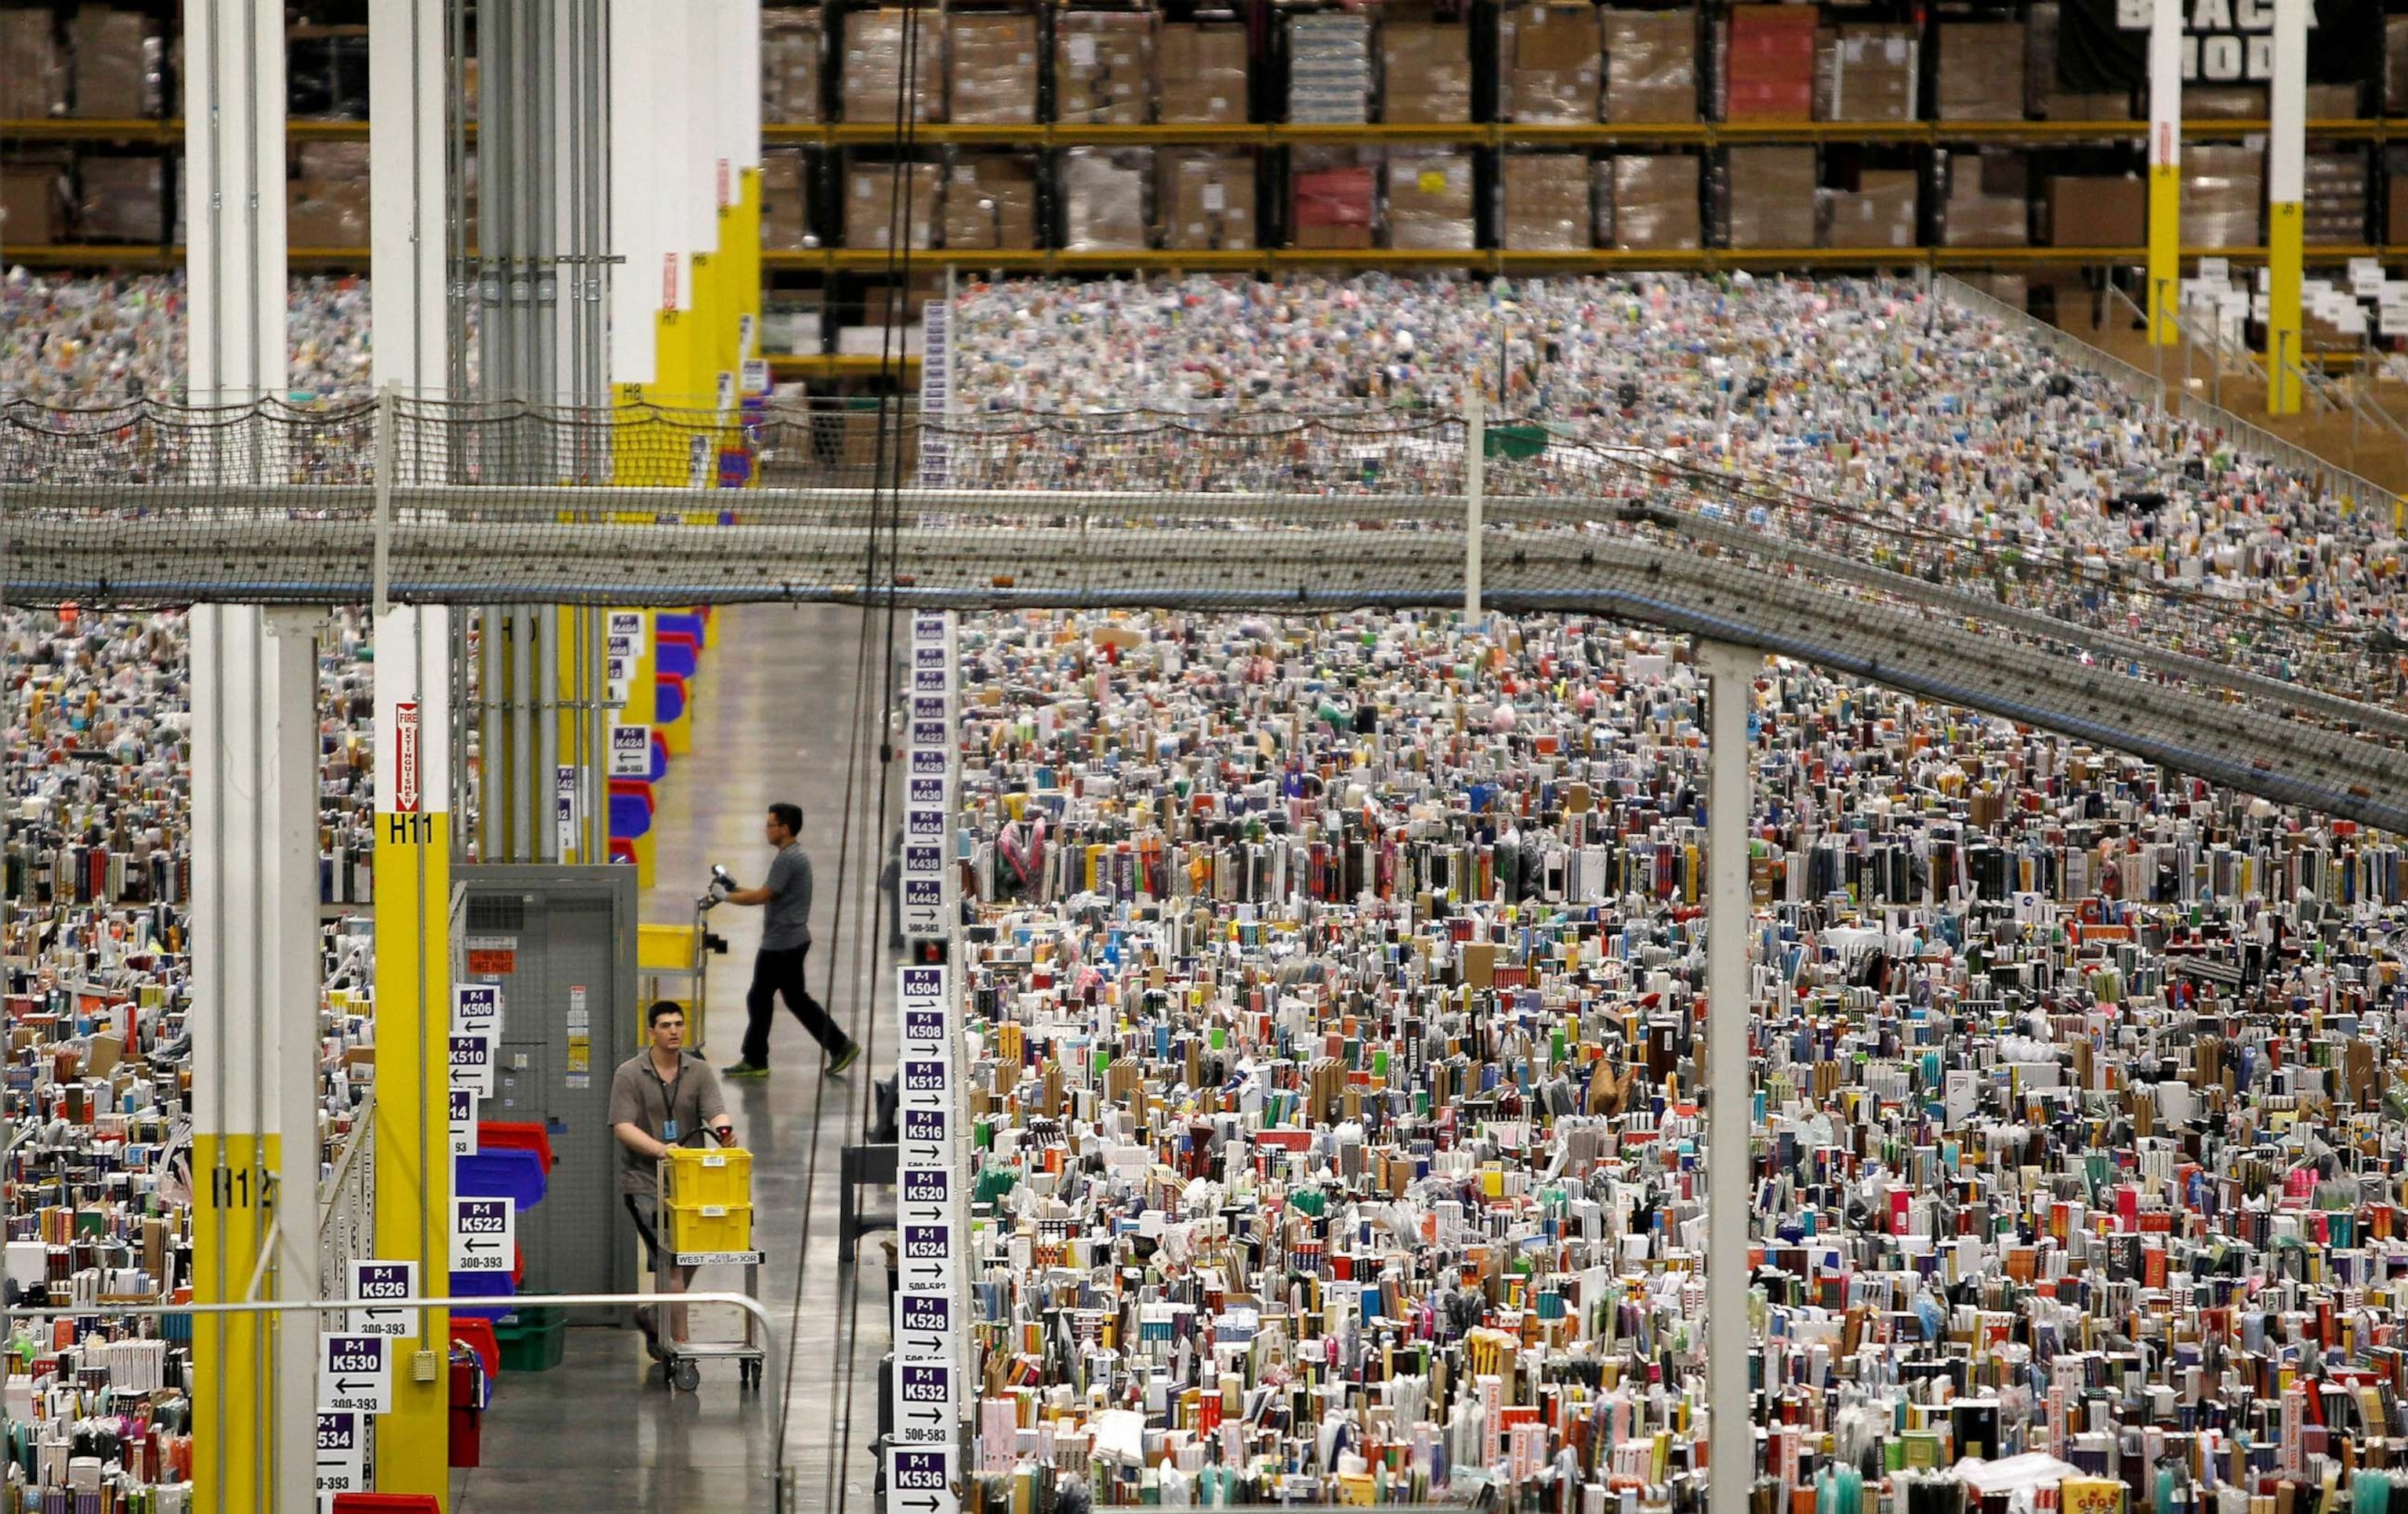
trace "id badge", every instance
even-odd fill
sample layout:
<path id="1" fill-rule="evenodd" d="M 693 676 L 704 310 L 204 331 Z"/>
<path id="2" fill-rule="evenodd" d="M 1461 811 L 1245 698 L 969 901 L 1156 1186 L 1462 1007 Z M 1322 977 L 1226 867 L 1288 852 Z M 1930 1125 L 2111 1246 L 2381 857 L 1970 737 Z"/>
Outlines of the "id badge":
<path id="1" fill-rule="evenodd" d="M 676 1143 L 680 1138 L 680 1121 L 672 1119 L 665 1121 L 662 1138 L 665 1143 Z"/>

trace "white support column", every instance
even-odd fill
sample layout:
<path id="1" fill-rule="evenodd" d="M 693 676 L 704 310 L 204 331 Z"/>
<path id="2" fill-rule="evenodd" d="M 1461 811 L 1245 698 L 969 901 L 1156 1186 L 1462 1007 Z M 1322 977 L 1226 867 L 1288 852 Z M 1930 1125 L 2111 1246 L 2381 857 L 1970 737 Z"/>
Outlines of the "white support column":
<path id="1" fill-rule="evenodd" d="M 193 1034 L 196 1301 L 240 1302 L 260 1278 L 258 1297 L 315 1302 L 320 1297 L 318 1087 L 317 626 L 321 611 L 206 604 L 192 611 L 194 825 L 192 914 L 194 993 Z M 316 1325 L 305 1315 L 278 1325 L 265 1317 L 195 1324 L 195 1506 L 204 1514 L 262 1507 L 262 1489 L 285 1514 L 314 1508 Z M 270 1226 L 280 1236 L 268 1258 Z"/>
<path id="2" fill-rule="evenodd" d="M 287 391 L 286 120 L 285 21 L 281 0 L 184 0 L 186 130 L 185 184 L 190 395 L 197 405 L 239 404 Z"/>
<path id="3" fill-rule="evenodd" d="M 2148 62 L 2150 121 L 2147 159 L 2149 167 L 2147 287 L 2143 293 L 2152 345 L 2171 346 L 2179 339 L 2172 316 L 2178 303 L 2180 268 L 2180 161 L 2182 117 L 2181 59 L 2183 0 L 2153 0 Z"/>
<path id="4" fill-rule="evenodd" d="M 679 277 L 665 271 L 664 258 L 676 246 L 668 218 L 657 213 L 674 169 L 661 134 L 660 59 L 652 51 L 664 26 L 659 0 L 609 0 L 609 112 L 610 250 L 620 261 L 610 279 L 610 352 L 609 377 L 613 385 L 652 385 L 657 375 L 658 312 L 675 306 Z"/>
<path id="5" fill-rule="evenodd" d="M 2309 0 L 2274 0 L 2270 135 L 2266 176 L 2269 193 L 2269 303 L 2267 368 L 2269 414 L 2298 414 L 2302 399 L 2300 370 L 2304 364 L 2302 327 L 2304 129 Z"/>
<path id="6" fill-rule="evenodd" d="M 370 0 L 369 18 L 372 374 L 375 386 L 412 397 L 439 396 L 447 390 L 446 312 L 446 15 L 442 0 Z"/>
<path id="7" fill-rule="evenodd" d="M 1748 879 L 1748 836 L 1753 798 L 1753 762 L 1747 729 L 1754 679 L 1763 664 L 1760 654 L 1723 643 L 1698 642 L 1698 662 L 1711 681 L 1708 866 L 1707 1089 L 1708 1199 L 1707 1332 L 1710 1437 L 1709 1514 L 1748 1514 L 1756 1459 L 1750 1381 L 1752 1346 L 1748 1320 L 1751 1188 L 1749 1154 L 1753 1121 L 1749 1048 L 1752 1012 L 1748 960 L 1754 916 Z"/>

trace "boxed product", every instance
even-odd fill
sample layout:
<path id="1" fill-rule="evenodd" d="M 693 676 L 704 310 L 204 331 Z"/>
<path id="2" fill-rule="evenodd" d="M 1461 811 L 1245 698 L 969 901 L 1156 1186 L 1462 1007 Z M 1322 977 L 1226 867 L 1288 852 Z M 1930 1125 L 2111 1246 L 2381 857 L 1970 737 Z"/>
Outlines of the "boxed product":
<path id="1" fill-rule="evenodd" d="M 67 70 L 56 33 L 53 12 L 49 8 L 11 7 L 0 10 L 0 120 L 42 119 L 64 114 L 67 107 Z"/>
<path id="2" fill-rule="evenodd" d="M 936 9 L 912 7 L 840 12 L 842 120 L 853 122 L 891 124 L 899 113 L 908 39 L 913 58 L 911 114 L 920 122 L 943 121 L 945 99 L 942 21 Z"/>
<path id="3" fill-rule="evenodd" d="M 1369 249 L 1373 244 L 1376 191 L 1373 170 L 1368 166 L 1342 165 L 1296 170 L 1291 175 L 1290 245 L 1309 249 Z"/>
<path id="4" fill-rule="evenodd" d="M 1867 169 L 1859 172 L 1857 189 L 1832 191 L 1826 203 L 1825 245 L 1833 248 L 1912 248 L 1915 246 L 1919 176 L 1913 170 Z"/>
<path id="5" fill-rule="evenodd" d="M 1539 0 L 1502 7 L 1498 15 L 1498 110 L 1504 118 L 1519 123 L 1590 124 L 1601 119 L 1603 37 L 1598 8 L 1585 0 Z"/>
<path id="6" fill-rule="evenodd" d="M 2408 238 L 2408 174 L 2394 173 L 2387 179 L 2385 240 L 2386 244 L 2396 244 Z"/>
<path id="7" fill-rule="evenodd" d="M 81 119 L 116 120 L 147 118 L 158 114 L 164 43 L 152 31 L 150 19 L 141 12 L 85 4 L 67 23 L 73 60 L 75 116 Z M 365 94 L 365 39 L 363 27 L 359 53 L 361 95 Z"/>
<path id="8" fill-rule="evenodd" d="M 292 27 L 288 35 L 287 90 L 289 114 L 301 119 L 364 120 L 368 113 L 368 38 L 366 26 L 302 24 Z"/>
<path id="9" fill-rule="evenodd" d="M 777 7 L 761 10 L 762 119 L 764 124 L 817 124 L 822 115 L 821 86 L 824 36 L 820 11 L 816 7 Z"/>
<path id="10" fill-rule="evenodd" d="M 1600 165 L 1600 174 L 1607 177 L 1600 198 L 1610 206 L 1610 224 L 1600 227 L 1600 236 L 1618 250 L 1654 251 L 1696 250 L 1702 246 L 1700 194 L 1700 156 L 1690 153 L 1621 155 Z"/>
<path id="11" fill-rule="evenodd" d="M 2361 87 L 2358 82 L 2320 83 L 2310 82 L 2305 89 L 2304 116 L 2307 121 L 2346 121 L 2358 119 L 2360 113 Z"/>
<path id="12" fill-rule="evenodd" d="M 1383 120 L 1392 123 L 1447 123 L 1469 121 L 1473 108 L 1468 27 L 1423 19 L 1389 19 L 1382 22 Z"/>
<path id="13" fill-rule="evenodd" d="M 1470 153 L 1455 150 L 1397 148 L 1390 151 L 1386 165 L 1386 209 L 1387 247 L 1407 250 L 1463 250 L 1475 247 L 1473 165 Z"/>
<path id="14" fill-rule="evenodd" d="M 1612 123 L 1624 124 L 1697 121 L 1698 117 L 1697 70 L 1698 17 L 1693 7 L 1658 10 L 1607 9 L 1600 12 L 1602 44 L 1605 54 L 1605 117 Z"/>
<path id="15" fill-rule="evenodd" d="M 1055 121 L 1073 124 L 1140 124 L 1151 121 L 1154 93 L 1155 18 L 1152 12 L 1064 10 L 1055 16 L 1054 87 Z"/>
<path id="16" fill-rule="evenodd" d="M 1728 121 L 1806 121 L 1813 115 L 1818 8 L 1813 7 L 1770 4 L 1734 5 L 1727 23 L 1724 77 L 1724 118 Z"/>
<path id="17" fill-rule="evenodd" d="M 1033 158 L 1007 153 L 964 153 L 952 164 L 945 182 L 943 198 L 944 245 L 949 250 L 1024 249 L 1037 246 L 1037 168 Z"/>
<path id="18" fill-rule="evenodd" d="M 1084 147 L 1068 150 L 1060 156 L 1060 192 L 1064 208 L 1065 250 L 1075 251 L 1107 251 L 1144 249 L 1149 243 L 1151 180 L 1154 170 L 1152 149 L 1110 149 Z"/>
<path id="19" fill-rule="evenodd" d="M 2369 170 L 2367 156 L 2363 148 L 2308 152 L 2303 164 L 2302 232 L 2305 242 L 2314 245 L 2362 245 L 2366 244 Z"/>
<path id="20" fill-rule="evenodd" d="M 67 155 L 63 151 L 13 154 L 0 168 L 0 245 L 12 248 L 53 245 L 64 240 L 66 225 Z"/>
<path id="21" fill-rule="evenodd" d="M 2131 100 L 2126 93 L 2072 93 L 2053 92 L 2046 95 L 2040 108 L 2042 118 L 2052 121 L 2118 121 L 2133 119 Z"/>
<path id="22" fill-rule="evenodd" d="M 796 148 L 767 147 L 763 150 L 760 175 L 761 240 L 764 250 L 804 250 L 817 245 L 811 229 L 806 151 Z"/>
<path id="23" fill-rule="evenodd" d="M 1936 114 L 1942 121 L 2004 121 L 2024 119 L 2026 92 L 2025 27 L 2021 21 L 1942 21 L 1937 28 Z"/>
<path id="24" fill-rule="evenodd" d="M 1249 42 L 1242 24 L 1166 23 L 1158 33 L 1159 121 L 1168 123 L 1241 123 L 1249 118 Z"/>
<path id="25" fill-rule="evenodd" d="M 1576 251 L 1592 248 L 1596 216 L 1592 205 L 1592 168 L 1584 154 L 1555 152 L 1510 152 L 1502 155 L 1502 246 L 1509 250 L 1533 251 Z"/>
<path id="26" fill-rule="evenodd" d="M 1725 179 L 1727 245 L 1733 248 L 1807 248 L 1815 246 L 1817 213 L 1816 152 L 1813 147 L 1759 146 L 1730 148 L 1727 152 Z"/>
<path id="27" fill-rule="evenodd" d="M 1948 247 L 2006 247 L 2026 245 L 2028 239 L 2028 162 L 2021 153 L 2000 150 L 1978 152 L 1957 151 L 1948 154 L 1949 196 L 1942 212 L 1942 241 Z"/>
<path id="28" fill-rule="evenodd" d="M 954 124 L 998 125 L 1034 124 L 1038 119 L 1039 42 L 1038 19 L 1033 13 L 969 11 L 951 14 L 951 74 L 948 118 Z"/>
<path id="29" fill-rule="evenodd" d="M 160 243 L 165 239 L 164 214 L 164 160 L 156 155 L 104 155 L 89 153 L 82 155 L 78 166 L 78 235 L 83 241 Z"/>
<path id="30" fill-rule="evenodd" d="M 908 246 L 916 250 L 934 247 L 937 225 L 937 197 L 940 172 L 937 164 L 853 163 L 848 170 L 844 212 L 845 246 L 856 249 L 891 250 L 898 230 L 907 232 Z M 908 197 L 899 208 L 895 203 L 899 182 Z"/>
<path id="31" fill-rule="evenodd" d="M 2245 248 L 2258 246 L 2263 200 L 2263 148 L 2240 145 L 2186 143 L 2181 155 L 2181 233 L 2185 245 L 2215 248 Z"/>
<path id="32" fill-rule="evenodd" d="M 1372 57 L 1369 18 L 1356 12 L 1324 12 L 1292 15 L 1288 24 L 1288 89 L 1287 118 L 1292 123 L 1354 124 L 1369 121 Z"/>
<path id="33" fill-rule="evenodd" d="M 294 149 L 294 175 L 288 182 L 287 239 L 294 246 L 307 248 L 360 248 L 369 242 L 369 148 L 366 141 L 308 140 Z"/>
<path id="34" fill-rule="evenodd" d="M 2136 176 L 2050 176 L 2046 187 L 2048 246 L 2086 248 L 2133 248 L 2146 244 L 2146 181 Z"/>
<path id="35" fill-rule="evenodd" d="M 2186 84 L 2182 91 L 2181 109 L 2183 121 L 2235 120 L 2264 121 L 2270 112 L 2269 89 L 2264 85 L 2207 85 Z"/>
<path id="36" fill-rule="evenodd" d="M 1911 26 L 1847 25 L 1824 34 L 1817 51 L 1816 119 L 1830 121 L 1907 121 L 1918 118 L 1919 39 Z"/>
<path id="37" fill-rule="evenodd" d="M 1252 153 L 1205 149 L 1169 149 L 1159 152 L 1160 216 L 1163 248 L 1180 250 L 1250 250 L 1257 246 L 1255 167 Z"/>
<path id="38" fill-rule="evenodd" d="M 2393 116 L 2408 115 L 2408 15 L 2386 15 L 2385 19 L 2385 55 L 2382 79 L 2386 114 Z"/>

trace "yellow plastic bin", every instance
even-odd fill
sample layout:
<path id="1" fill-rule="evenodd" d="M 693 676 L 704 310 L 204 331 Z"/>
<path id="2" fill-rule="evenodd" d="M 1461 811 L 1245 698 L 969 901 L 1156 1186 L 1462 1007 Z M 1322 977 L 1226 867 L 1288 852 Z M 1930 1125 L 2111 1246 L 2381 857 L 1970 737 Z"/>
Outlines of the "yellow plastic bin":
<path id="1" fill-rule="evenodd" d="M 752 1249 L 752 1206 L 748 1202 L 731 1205 L 696 1205 L 670 1204 L 663 1207 L 667 1250 L 680 1255 L 702 1252 L 747 1251 Z"/>
<path id="2" fill-rule="evenodd" d="M 750 1207 L 752 1153 L 737 1148 L 710 1149 L 674 1147 L 669 1150 L 661 1168 L 661 1200 L 673 1207 Z"/>

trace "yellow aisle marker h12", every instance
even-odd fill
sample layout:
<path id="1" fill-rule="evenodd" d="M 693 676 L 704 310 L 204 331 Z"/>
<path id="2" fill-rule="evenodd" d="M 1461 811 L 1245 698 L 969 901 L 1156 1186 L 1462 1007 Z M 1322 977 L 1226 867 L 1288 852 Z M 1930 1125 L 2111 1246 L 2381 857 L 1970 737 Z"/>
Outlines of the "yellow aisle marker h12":
<path id="1" fill-rule="evenodd" d="M 2301 402 L 2300 368 L 2305 362 L 2301 342 L 2302 224 L 2307 0 L 2274 0 L 2271 125 L 2267 176 L 2269 193 L 2269 304 L 2267 326 L 2268 411 L 2273 415 L 2298 414 Z"/>

